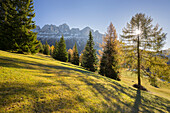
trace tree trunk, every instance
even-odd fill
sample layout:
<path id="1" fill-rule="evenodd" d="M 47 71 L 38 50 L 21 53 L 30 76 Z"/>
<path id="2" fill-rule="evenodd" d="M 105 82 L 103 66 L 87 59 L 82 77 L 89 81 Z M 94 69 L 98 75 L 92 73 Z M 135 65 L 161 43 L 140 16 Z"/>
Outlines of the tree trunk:
<path id="1" fill-rule="evenodd" d="M 138 37 L 137 48 L 138 60 L 138 82 L 139 90 L 141 86 L 140 73 L 140 56 L 139 43 L 139 34 Z"/>

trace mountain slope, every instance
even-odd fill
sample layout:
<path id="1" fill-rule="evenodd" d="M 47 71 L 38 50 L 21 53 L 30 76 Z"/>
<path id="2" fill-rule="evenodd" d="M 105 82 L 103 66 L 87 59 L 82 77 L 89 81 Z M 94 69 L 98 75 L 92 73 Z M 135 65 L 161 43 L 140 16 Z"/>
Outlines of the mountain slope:
<path id="1" fill-rule="evenodd" d="M 0 112 L 114 112 L 157 112 L 170 112 L 170 101 L 164 98 L 159 97 L 149 93 L 137 90 L 131 87 L 126 86 L 124 83 L 113 80 L 85 70 L 81 67 L 66 63 L 54 60 L 49 56 L 44 55 L 40 54 L 32 55 L 24 55 L 11 53 L 0 51 Z"/>

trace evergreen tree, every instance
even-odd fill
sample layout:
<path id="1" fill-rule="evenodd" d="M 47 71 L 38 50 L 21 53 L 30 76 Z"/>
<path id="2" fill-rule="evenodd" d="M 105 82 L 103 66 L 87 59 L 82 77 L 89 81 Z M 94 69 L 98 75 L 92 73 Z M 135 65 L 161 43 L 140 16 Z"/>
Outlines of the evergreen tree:
<path id="1" fill-rule="evenodd" d="M 16 52 L 25 53 L 34 53 L 38 52 L 38 48 L 37 47 L 39 43 L 36 38 L 37 33 L 35 33 L 32 31 L 31 30 L 35 28 L 35 24 L 33 20 L 32 22 L 32 18 L 35 17 L 35 13 L 33 13 L 34 9 L 33 2 L 33 0 L 26 0 L 28 1 L 23 0 L 17 1 L 19 0 L 2 0 L 4 1 L 0 3 L 0 10 L 2 10 L 2 16 L 0 16 L 0 25 L 1 23 L 0 32 L 0 49 L 5 50 Z"/>
<path id="2" fill-rule="evenodd" d="M 136 61 L 137 63 L 135 64 L 137 69 L 138 69 L 138 87 L 140 90 L 141 86 L 141 82 L 140 78 L 141 74 L 141 69 L 143 69 L 143 72 L 146 72 L 146 69 L 149 67 L 145 65 L 149 60 L 149 66 L 154 66 L 155 64 L 150 61 L 153 60 L 149 58 L 149 56 L 154 57 L 159 54 L 159 50 L 163 47 L 164 43 L 165 38 L 166 40 L 166 35 L 165 33 L 161 33 L 162 31 L 162 27 L 160 30 L 158 25 L 154 26 L 152 25 L 152 21 L 151 17 L 146 17 L 145 14 L 143 14 L 139 13 L 132 17 L 132 18 L 130 21 L 130 23 L 127 23 L 127 27 L 123 29 L 123 35 L 121 35 L 122 39 L 122 40 L 125 44 L 125 47 L 126 55 L 128 58 L 129 59 L 133 59 L 130 61 Z M 151 73 L 153 73 L 152 71 Z"/>
<path id="3" fill-rule="evenodd" d="M 57 60 L 59 60 L 65 62 L 67 61 L 68 57 L 66 47 L 65 41 L 63 35 L 62 36 L 60 39 L 59 44 L 58 42 L 58 47 Z"/>
<path id="4" fill-rule="evenodd" d="M 87 41 L 84 52 L 83 51 L 82 64 L 81 65 L 87 69 L 94 72 L 95 71 L 96 71 L 97 58 L 96 54 L 96 50 L 94 48 L 94 44 L 93 37 L 91 31 L 89 33 L 89 39 Z"/>
<path id="5" fill-rule="evenodd" d="M 68 51 L 68 62 L 71 62 L 72 60 L 73 55 L 73 51 L 74 50 L 70 49 Z"/>
<path id="6" fill-rule="evenodd" d="M 103 54 L 102 52 L 102 58 L 100 60 L 100 67 L 99 74 L 103 75 L 104 76 L 105 76 L 106 70 L 106 62 L 107 62 L 106 58 L 106 54 L 105 53 Z"/>
<path id="7" fill-rule="evenodd" d="M 76 43 L 75 44 L 73 47 L 73 56 L 71 62 L 76 65 L 79 65 L 79 56 Z"/>
<path id="8" fill-rule="evenodd" d="M 119 61 L 118 55 L 119 57 L 119 43 L 117 39 L 117 35 L 116 30 L 113 25 L 112 22 L 108 28 L 108 32 L 104 38 L 104 42 L 102 46 L 104 51 L 101 59 L 100 68 L 99 74 L 103 75 L 104 76 L 112 78 L 116 80 L 120 80 L 120 78 L 118 74 L 119 74 L 119 70 L 120 66 Z"/>
<path id="9" fill-rule="evenodd" d="M 50 47 L 47 42 L 46 40 L 44 51 L 44 54 L 49 55 L 50 55 Z"/>
<path id="10" fill-rule="evenodd" d="M 45 48 L 45 44 L 43 44 L 43 49 L 46 49 Z M 44 50 L 43 51 L 44 54 Z"/>
<path id="11" fill-rule="evenodd" d="M 58 53 L 58 44 L 57 40 L 56 40 L 53 52 L 53 55 L 52 55 L 54 59 L 57 59 Z"/>
<path id="12" fill-rule="evenodd" d="M 39 52 L 42 53 L 44 52 L 44 49 L 42 44 L 40 40 L 39 43 Z"/>
<path id="13" fill-rule="evenodd" d="M 0 18 L 0 49 L 5 50 L 10 50 L 14 49 L 15 41 L 12 36 L 13 36 L 13 34 L 14 30 L 11 29 L 14 29 L 14 25 L 13 22 L 14 24 L 13 20 L 15 20 L 14 17 L 14 15 L 16 15 L 15 7 L 13 6 L 13 2 L 9 0 L 2 0 L 0 3 L 0 13 L 1 11 Z"/>

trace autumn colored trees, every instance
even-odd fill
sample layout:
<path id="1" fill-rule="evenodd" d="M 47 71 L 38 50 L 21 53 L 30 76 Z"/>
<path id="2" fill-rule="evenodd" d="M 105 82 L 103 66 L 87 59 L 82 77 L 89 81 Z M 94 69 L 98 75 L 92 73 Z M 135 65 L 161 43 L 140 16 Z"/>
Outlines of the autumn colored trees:
<path id="1" fill-rule="evenodd" d="M 166 58 L 163 58 L 161 55 L 161 50 L 165 42 L 166 37 L 166 33 L 162 33 L 163 28 L 159 28 L 158 24 L 154 26 L 152 23 L 153 19 L 150 17 L 144 15 L 146 14 L 139 13 L 132 17 L 132 18 L 125 28 L 122 30 L 123 34 L 124 35 L 121 35 L 122 42 L 124 42 L 125 46 L 124 51 L 129 61 L 125 62 L 128 63 L 130 60 L 130 66 L 133 67 L 138 70 L 138 85 L 139 89 L 141 86 L 141 82 L 140 77 L 141 79 L 141 73 L 150 76 L 151 78 L 155 78 L 156 76 L 161 75 L 158 73 L 162 73 L 163 75 L 163 68 L 165 68 L 167 64 Z"/>
<path id="2" fill-rule="evenodd" d="M 111 23 L 108 28 L 108 30 L 106 36 L 104 36 L 103 41 L 102 47 L 103 51 L 101 59 L 99 74 L 100 74 L 107 77 L 112 78 L 116 80 L 120 80 L 119 73 L 120 64 L 119 61 L 120 57 L 119 56 L 119 41 L 117 39 L 117 35 L 116 30 L 112 23 Z"/>

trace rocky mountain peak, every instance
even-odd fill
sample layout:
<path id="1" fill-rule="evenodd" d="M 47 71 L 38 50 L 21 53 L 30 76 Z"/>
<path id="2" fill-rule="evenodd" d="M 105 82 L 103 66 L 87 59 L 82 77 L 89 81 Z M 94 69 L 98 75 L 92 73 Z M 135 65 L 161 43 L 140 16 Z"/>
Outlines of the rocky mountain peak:
<path id="1" fill-rule="evenodd" d="M 70 31 L 70 30 L 69 26 L 65 23 L 61 25 L 59 25 L 59 28 L 60 32 L 64 33 Z"/>
<path id="2" fill-rule="evenodd" d="M 79 28 L 72 28 L 71 30 L 71 34 L 76 35 L 80 35 L 80 31 Z"/>
<path id="3" fill-rule="evenodd" d="M 90 31 L 93 33 L 94 31 L 89 27 L 85 27 L 85 28 L 81 30 L 82 35 L 87 36 L 88 36 Z"/>
<path id="4" fill-rule="evenodd" d="M 59 32 L 59 28 L 55 25 L 50 24 L 52 25 L 50 25 L 46 24 L 48 25 L 44 25 L 40 31 L 41 32 L 54 33 L 58 33 Z"/>

